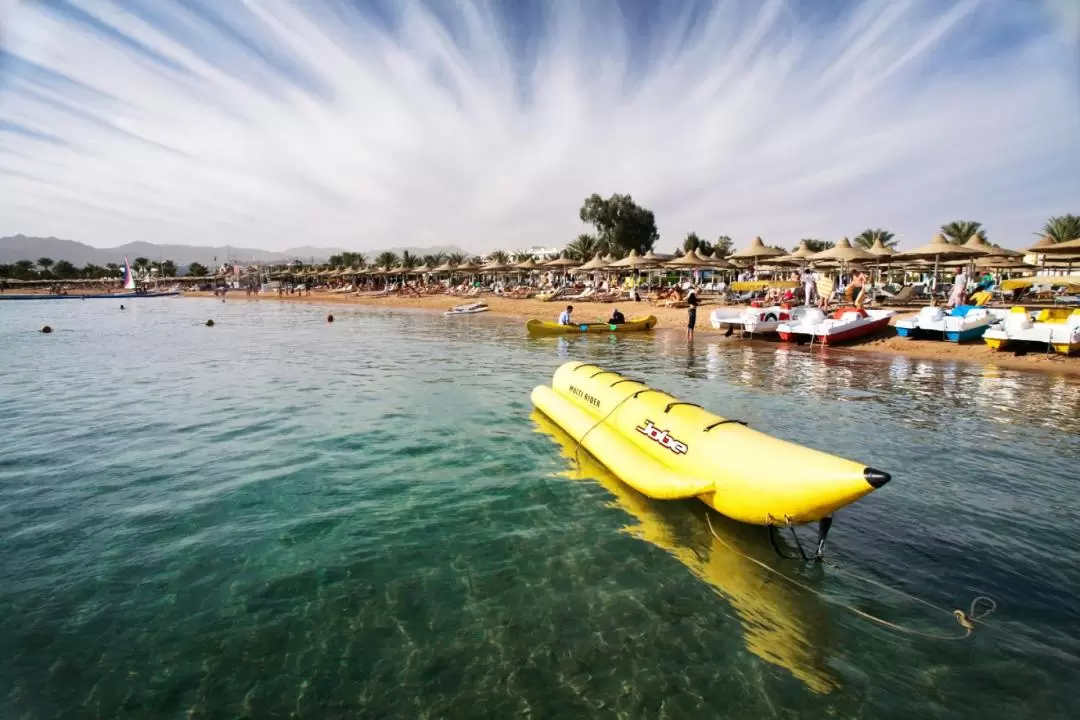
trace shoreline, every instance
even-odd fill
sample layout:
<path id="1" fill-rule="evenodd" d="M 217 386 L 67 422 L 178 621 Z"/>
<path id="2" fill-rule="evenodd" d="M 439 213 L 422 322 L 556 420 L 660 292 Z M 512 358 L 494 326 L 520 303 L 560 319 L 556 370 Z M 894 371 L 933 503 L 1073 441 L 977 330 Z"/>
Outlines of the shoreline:
<path id="1" fill-rule="evenodd" d="M 1008 370 L 1017 370 L 1080 376 L 1080 357 L 1044 353 L 1038 349 L 1019 355 L 1014 352 L 992 350 L 982 342 L 958 344 L 940 341 L 901 338 L 897 335 L 869 339 L 853 344 L 827 348 L 831 351 L 872 354 L 887 357 L 899 355 L 915 359 L 975 364 Z M 564 305 L 572 302 L 511 299 L 488 295 L 473 298 L 447 295 L 364 297 L 338 296 L 322 293 L 303 296 L 264 295 L 250 298 L 234 290 L 232 302 L 271 302 L 305 304 L 320 306 L 356 306 L 414 310 L 440 313 L 460 304 L 482 301 L 489 306 L 488 316 L 524 320 L 531 318 L 555 319 Z M 582 322 L 605 320 L 616 306 L 629 318 L 654 314 L 658 319 L 657 331 L 682 333 L 686 325 L 686 309 L 658 307 L 628 301 L 623 303 L 580 303 L 575 306 L 575 319 Z M 778 340 L 764 339 L 744 340 L 736 336 L 725 338 L 723 331 L 712 329 L 708 317 L 714 306 L 701 305 L 694 337 L 718 342 L 763 347 L 789 345 Z M 183 298 L 218 299 L 210 292 L 183 292 Z M 899 310 L 896 318 L 912 314 L 912 310 Z"/>

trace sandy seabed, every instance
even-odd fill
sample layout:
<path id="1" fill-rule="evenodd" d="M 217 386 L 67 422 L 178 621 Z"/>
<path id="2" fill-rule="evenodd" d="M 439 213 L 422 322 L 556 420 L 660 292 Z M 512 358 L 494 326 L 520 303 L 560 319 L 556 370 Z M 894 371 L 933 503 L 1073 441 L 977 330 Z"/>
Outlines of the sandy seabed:
<path id="1" fill-rule="evenodd" d="M 1080 357 L 1046 353 L 1038 348 L 1019 354 L 1011 350 L 994 351 L 980 341 L 958 344 L 941 341 L 906 339 L 891 334 L 863 340 L 829 350 L 897 355 L 939 361 L 956 361 L 989 365 L 1004 369 L 1027 370 L 1080 375 Z M 481 301 L 489 307 L 489 315 L 525 320 L 535 318 L 555 321 L 567 303 L 563 300 L 550 302 L 533 299 L 512 299 L 489 295 L 470 297 L 444 295 L 408 296 L 355 296 L 314 293 L 308 296 L 265 294 L 251 298 L 234 290 L 227 297 L 228 302 L 283 302 L 322 305 L 355 305 L 443 312 L 457 305 Z M 616 307 L 628 318 L 655 315 L 658 319 L 657 331 L 685 332 L 687 317 L 686 308 L 654 307 L 645 302 L 626 302 L 613 303 L 574 303 L 574 319 L 578 322 L 606 321 Z M 709 315 L 715 306 L 706 304 L 699 308 L 695 336 L 712 342 L 749 343 L 766 348 L 780 343 L 779 339 L 744 339 L 737 336 L 724 337 L 723 331 L 714 330 L 709 323 Z M 210 292 L 185 292 L 185 297 L 217 298 Z M 913 314 L 911 308 L 898 310 L 895 320 Z"/>

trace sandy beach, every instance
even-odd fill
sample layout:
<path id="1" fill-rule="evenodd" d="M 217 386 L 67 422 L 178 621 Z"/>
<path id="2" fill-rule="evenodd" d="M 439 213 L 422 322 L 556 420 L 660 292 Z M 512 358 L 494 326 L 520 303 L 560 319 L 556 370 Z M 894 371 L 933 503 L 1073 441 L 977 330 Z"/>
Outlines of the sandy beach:
<path id="1" fill-rule="evenodd" d="M 958 344 L 939 341 L 906 339 L 893 335 L 887 335 L 829 349 L 831 353 L 838 351 L 899 355 L 930 360 L 974 363 L 1006 369 L 1059 373 L 1080 376 L 1080 356 L 1069 357 L 1032 350 L 1024 354 L 1008 351 L 994 351 L 981 342 Z M 555 320 L 565 303 L 557 301 L 547 302 L 534 299 L 512 299 L 489 295 L 473 298 L 447 295 L 360 297 L 313 293 L 309 296 L 289 296 L 265 295 L 249 298 L 235 291 L 228 296 L 228 302 L 285 302 L 332 306 L 367 306 L 442 312 L 460 304 L 481 300 L 489 306 L 489 315 L 523 320 L 534 318 Z M 583 322 L 606 320 L 614 308 L 618 307 L 628 319 L 637 316 L 655 315 L 659 321 L 657 331 L 683 333 L 686 322 L 686 309 L 657 307 L 644 303 L 625 302 L 612 304 L 590 303 L 575 303 L 575 320 Z M 715 306 L 705 304 L 699 310 L 696 337 L 713 342 L 744 344 L 750 342 L 756 346 L 767 347 L 779 344 L 779 339 L 755 339 L 751 341 L 734 336 L 724 337 L 723 331 L 714 330 L 709 324 L 709 315 Z M 185 297 L 216 299 L 211 292 L 184 292 Z M 895 320 L 912 314 L 918 310 L 907 308 L 898 310 Z"/>

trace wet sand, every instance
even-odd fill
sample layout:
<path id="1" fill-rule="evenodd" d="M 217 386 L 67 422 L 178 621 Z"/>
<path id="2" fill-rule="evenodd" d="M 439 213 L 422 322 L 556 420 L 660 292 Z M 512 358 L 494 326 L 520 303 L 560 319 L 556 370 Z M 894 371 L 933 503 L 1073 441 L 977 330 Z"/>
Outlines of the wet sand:
<path id="1" fill-rule="evenodd" d="M 490 295 L 471 297 L 432 295 L 416 297 L 388 296 L 383 297 L 335 295 L 315 292 L 308 296 L 279 296 L 272 294 L 249 298 L 242 292 L 232 291 L 226 298 L 231 302 L 285 302 L 321 305 L 354 305 L 435 311 L 442 312 L 460 304 L 482 301 L 489 306 L 489 315 L 525 320 L 532 318 L 555 320 L 566 304 L 574 304 L 574 319 L 578 322 L 606 321 L 613 309 L 619 308 L 628 320 L 638 316 L 654 315 L 659 319 L 657 330 L 685 332 L 688 311 L 684 308 L 654 307 L 645 302 L 600 303 L 509 299 Z M 887 334 L 834 348 L 828 350 L 900 355 L 931 360 L 966 362 L 1006 369 L 1038 371 L 1080 375 L 1080 356 L 1065 357 L 1059 354 L 1048 354 L 1032 346 L 1026 354 L 992 350 L 981 341 L 958 344 L 941 341 L 907 339 Z M 745 343 L 750 341 L 734 336 L 725 338 L 723 332 L 712 328 L 709 323 L 709 315 L 716 305 L 704 304 L 699 309 L 695 336 L 713 342 Z M 778 339 L 754 339 L 753 345 L 767 347 L 779 343 Z M 185 292 L 184 296 L 216 299 L 210 292 Z M 914 309 L 899 309 L 894 320 L 914 314 Z"/>

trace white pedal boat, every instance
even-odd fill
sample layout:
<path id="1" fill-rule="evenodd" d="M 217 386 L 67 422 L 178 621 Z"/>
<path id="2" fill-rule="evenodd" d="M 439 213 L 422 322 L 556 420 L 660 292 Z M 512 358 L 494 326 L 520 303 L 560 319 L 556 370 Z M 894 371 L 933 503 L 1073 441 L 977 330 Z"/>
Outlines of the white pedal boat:
<path id="1" fill-rule="evenodd" d="M 911 338 L 920 337 L 936 338 L 941 337 L 950 342 L 960 342 L 981 337 L 992 324 L 1005 318 L 1008 311 L 975 306 L 963 305 L 948 310 L 938 307 L 923 307 L 917 315 L 898 320 L 895 325 L 898 336 Z"/>
<path id="2" fill-rule="evenodd" d="M 828 316 L 820 309 L 814 308 L 807 310 L 801 321 L 780 323 L 778 329 L 781 339 L 788 341 L 798 340 L 800 335 L 824 345 L 831 345 L 855 339 L 878 332 L 886 327 L 895 313 L 891 310 L 869 310 L 853 307 L 841 307 Z"/>
<path id="3" fill-rule="evenodd" d="M 1032 313 L 1021 307 L 1014 307 L 1002 321 L 991 326 L 982 336 L 989 347 L 996 350 L 1003 349 L 1008 345 L 1022 342 L 1037 343 L 1047 347 L 1052 347 L 1056 352 L 1067 355 L 1080 349 L 1080 310 L 1058 309 L 1046 309 Z"/>
<path id="4" fill-rule="evenodd" d="M 788 307 L 775 305 L 767 307 L 752 307 L 741 309 L 731 309 L 721 308 L 713 310 L 710 316 L 710 323 L 714 329 L 728 328 L 729 333 L 737 329 L 748 334 L 756 334 L 775 333 L 782 322 L 800 320 L 808 308 L 802 306 Z"/>
<path id="5" fill-rule="evenodd" d="M 489 310 L 488 306 L 483 302 L 476 302 L 457 306 L 443 313 L 447 316 L 456 315 L 465 315 L 481 313 Z"/>

